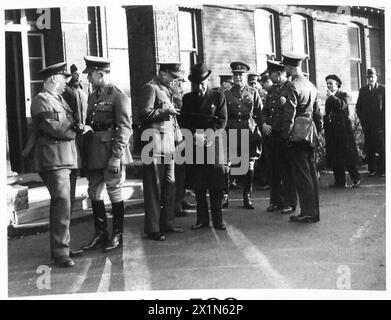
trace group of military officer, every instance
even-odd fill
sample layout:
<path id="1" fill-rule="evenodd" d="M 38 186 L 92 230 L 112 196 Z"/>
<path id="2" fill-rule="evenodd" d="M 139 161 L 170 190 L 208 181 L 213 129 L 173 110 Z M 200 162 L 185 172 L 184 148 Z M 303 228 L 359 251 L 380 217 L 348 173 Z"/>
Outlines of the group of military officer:
<path id="1" fill-rule="evenodd" d="M 83 73 L 87 74 L 93 89 L 87 100 L 80 83 L 77 67 L 72 65 L 71 74 L 67 72 L 67 66 L 65 62 L 54 64 L 40 71 L 43 82 L 43 90 L 33 98 L 31 108 L 33 131 L 24 151 L 24 156 L 32 153 L 34 168 L 40 175 L 50 194 L 50 245 L 51 255 L 58 267 L 71 267 L 75 264 L 71 257 L 82 255 L 85 250 L 101 248 L 106 252 L 121 247 L 124 215 L 124 203 L 121 192 L 121 187 L 125 177 L 124 166 L 133 161 L 128 147 L 131 134 L 131 115 L 128 97 L 110 82 L 110 61 L 103 58 L 89 56 L 85 58 L 86 67 Z M 77 250 L 70 250 L 69 225 L 75 193 L 77 171 L 82 167 L 88 180 L 88 192 L 91 203 L 94 219 L 95 233 L 90 243 Z M 113 223 L 111 240 L 109 239 L 105 208 L 103 200 L 103 192 L 105 185 L 112 205 Z M 66 78 L 73 77 L 67 84 Z M 82 150 L 83 157 L 80 156 Z"/>
<path id="2" fill-rule="evenodd" d="M 243 204 L 245 208 L 255 209 L 250 197 L 254 178 L 254 164 L 261 154 L 262 130 L 264 138 L 272 144 L 272 185 L 269 211 L 279 210 L 283 213 L 295 212 L 298 193 L 302 213 L 290 219 L 295 222 L 319 222 L 319 206 L 317 177 L 315 169 L 314 146 L 306 141 L 291 141 L 296 117 L 305 117 L 316 122 L 318 132 L 322 129 L 316 101 L 317 90 L 302 74 L 300 65 L 304 57 L 293 54 L 285 54 L 283 62 L 268 61 L 268 70 L 274 85 L 269 91 L 263 108 L 259 91 L 247 84 L 248 65 L 238 61 L 230 64 L 233 79 L 223 79 L 231 85 L 217 90 L 209 88 L 210 71 L 203 62 L 193 65 L 188 79 L 192 85 L 192 91 L 183 96 L 180 104 L 174 101 L 179 99 L 173 88 L 177 82 L 183 80 L 184 72 L 180 67 L 180 63 L 159 63 L 159 73 L 143 87 L 139 113 L 143 131 L 151 133 L 144 146 L 152 143 L 153 147 L 148 155 L 148 161 L 143 161 L 143 174 L 145 217 L 144 231 L 150 240 L 166 241 L 166 234 L 172 232 L 184 232 L 183 228 L 175 225 L 175 156 L 179 146 L 187 143 L 204 152 L 204 160 L 209 148 L 215 148 L 215 163 L 191 164 L 194 175 L 193 187 L 196 195 L 197 220 L 191 230 L 209 227 L 209 213 L 206 196 L 209 189 L 213 227 L 220 230 L 226 230 L 222 217 L 224 192 L 227 188 L 227 167 L 231 159 L 225 159 L 219 132 L 232 129 L 237 130 L 236 145 L 238 156 L 246 149 L 249 156 L 249 166 L 242 178 Z M 93 89 L 87 101 L 80 84 L 76 66 L 72 66 L 72 80 L 66 83 L 66 79 L 71 76 L 67 71 L 65 62 L 52 65 L 40 71 L 44 84 L 44 89 L 34 97 L 31 108 L 33 132 L 26 147 L 25 154 L 33 153 L 35 170 L 39 173 L 51 196 L 50 219 L 50 241 L 51 255 L 59 267 L 73 267 L 72 257 L 82 255 L 84 251 L 101 248 L 106 252 L 121 247 L 124 217 L 124 203 L 121 192 L 125 176 L 125 166 L 133 161 L 128 147 L 131 134 L 131 114 L 128 97 L 110 81 L 110 61 L 104 58 L 89 56 L 85 58 L 86 67 L 84 71 Z M 77 250 L 70 250 L 69 226 L 75 190 L 77 171 L 81 167 L 88 180 L 88 189 L 94 220 L 95 232 L 91 242 Z M 105 185 L 112 205 L 113 222 L 112 235 L 109 240 L 103 193 Z M 184 141 L 180 128 L 189 129 L 192 133 L 192 141 Z M 241 129 L 249 130 L 249 139 L 241 146 Z M 199 133 L 197 129 L 210 129 L 216 133 L 211 137 L 204 133 Z"/>

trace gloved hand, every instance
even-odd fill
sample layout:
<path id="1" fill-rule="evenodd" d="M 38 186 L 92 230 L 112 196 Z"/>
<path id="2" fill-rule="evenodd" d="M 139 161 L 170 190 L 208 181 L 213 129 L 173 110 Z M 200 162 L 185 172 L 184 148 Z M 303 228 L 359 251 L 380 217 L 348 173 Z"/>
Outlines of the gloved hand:
<path id="1" fill-rule="evenodd" d="M 108 162 L 107 166 L 107 170 L 112 173 L 118 173 L 120 170 L 121 163 L 120 158 L 119 158 L 112 156 L 111 156 Z"/>
<path id="2" fill-rule="evenodd" d="M 75 132 L 79 134 L 84 132 L 84 125 L 78 121 L 76 121 L 71 127 Z"/>

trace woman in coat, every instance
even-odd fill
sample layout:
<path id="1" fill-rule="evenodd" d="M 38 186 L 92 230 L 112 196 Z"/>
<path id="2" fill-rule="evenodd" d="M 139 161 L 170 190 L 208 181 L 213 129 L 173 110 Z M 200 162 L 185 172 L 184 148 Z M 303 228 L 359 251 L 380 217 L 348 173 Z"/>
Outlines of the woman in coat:
<path id="1" fill-rule="evenodd" d="M 346 186 L 345 169 L 349 172 L 352 182 L 352 187 L 357 188 L 360 184 L 360 175 L 358 171 L 358 154 L 357 147 L 353 132 L 352 124 L 349 118 L 348 97 L 347 93 L 340 90 L 342 83 L 340 78 L 333 74 L 326 77 L 327 89 L 327 99 L 325 105 L 325 113 L 324 122 L 326 146 L 326 164 L 333 169 L 335 181 L 330 187 L 345 188 Z"/>

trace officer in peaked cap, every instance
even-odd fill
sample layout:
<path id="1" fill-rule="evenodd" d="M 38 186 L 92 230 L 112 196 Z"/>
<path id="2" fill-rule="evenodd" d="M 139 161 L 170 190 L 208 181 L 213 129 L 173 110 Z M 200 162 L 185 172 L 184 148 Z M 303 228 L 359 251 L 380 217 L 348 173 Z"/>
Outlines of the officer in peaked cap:
<path id="1" fill-rule="evenodd" d="M 289 146 L 286 150 L 289 154 L 293 168 L 294 175 L 294 179 L 299 197 L 301 211 L 299 215 L 289 217 L 291 222 L 296 222 L 313 223 L 319 221 L 319 196 L 318 181 L 315 162 L 315 142 L 316 138 L 310 142 L 306 140 L 292 141 L 292 130 L 296 121 L 298 126 L 306 119 L 312 119 L 319 133 L 322 129 L 322 121 L 318 104 L 317 103 L 317 89 L 303 74 L 301 68 L 301 63 L 307 56 L 291 52 L 283 55 L 283 59 L 284 69 L 291 78 L 290 83 L 281 90 L 281 103 L 283 103 L 283 114 L 280 135 L 285 144 Z M 313 132 L 315 138 L 317 133 Z"/>
<path id="2" fill-rule="evenodd" d="M 245 208 L 254 209 L 253 205 L 250 198 L 254 177 L 254 162 L 260 157 L 261 151 L 260 145 L 261 141 L 260 132 L 255 124 L 260 126 L 262 117 L 262 103 L 258 91 L 248 86 L 246 77 L 250 67 L 246 64 L 239 61 L 235 61 L 230 64 L 233 73 L 234 85 L 230 90 L 224 92 L 226 96 L 227 103 L 228 119 L 226 130 L 237 129 L 237 147 L 236 154 L 241 155 L 241 149 L 248 149 L 250 158 L 249 168 L 243 179 L 243 204 Z M 249 145 L 241 146 L 241 129 L 249 129 Z M 228 140 L 228 146 L 230 145 Z"/>
<path id="3" fill-rule="evenodd" d="M 275 61 L 267 60 L 267 71 L 271 80 L 273 81 L 273 85 L 269 89 L 265 104 L 262 110 L 263 116 L 263 120 L 262 129 L 264 134 L 263 155 L 269 156 L 270 188 L 270 203 L 267 209 L 268 212 L 278 211 L 282 214 L 294 212 L 297 204 L 296 188 L 294 187 L 292 166 L 290 161 L 288 152 L 285 149 L 285 145 L 281 143 L 280 133 L 281 131 L 281 122 L 284 111 L 281 99 L 281 93 L 289 83 L 284 67 L 279 61 Z"/>
<path id="4" fill-rule="evenodd" d="M 141 93 L 139 116 L 142 123 L 141 129 L 149 134 L 152 134 L 150 142 L 143 141 L 144 147 L 143 149 L 151 146 L 153 150 L 142 159 L 143 163 L 143 177 L 145 212 L 145 218 L 144 231 L 148 239 L 159 241 L 166 241 L 166 233 L 178 232 L 181 233 L 185 229 L 174 225 L 175 219 L 175 164 L 173 159 L 175 152 L 175 141 L 179 142 L 182 140 L 181 133 L 175 117 L 180 113 L 174 104 L 172 88 L 179 79 L 183 78 L 184 73 L 181 69 L 181 63 L 170 61 L 172 62 L 158 62 L 159 68 L 158 74 L 150 81 L 145 84 Z"/>
<path id="5" fill-rule="evenodd" d="M 51 256 L 59 267 L 72 267 L 74 263 L 70 256 L 80 254 L 80 252 L 70 250 L 70 233 L 69 228 L 77 170 L 80 164 L 79 154 L 75 141 L 76 134 L 75 129 L 75 120 L 71 109 L 61 95 L 64 91 L 66 84 L 66 78 L 71 75 L 67 72 L 65 61 L 47 67 L 39 72 L 43 80 L 43 90 L 32 99 L 31 112 L 33 131 L 23 152 L 24 157 L 28 155 L 32 150 L 33 154 L 34 168 L 39 174 L 49 191 L 51 199 L 50 204 L 50 244 Z"/>
<path id="6" fill-rule="evenodd" d="M 95 233 L 89 244 L 82 247 L 83 251 L 102 247 L 105 252 L 122 247 L 122 239 L 124 215 L 124 203 L 122 195 L 122 186 L 125 179 L 125 166 L 130 164 L 132 160 L 129 148 L 129 141 L 132 133 L 131 124 L 131 111 L 127 95 L 114 85 L 110 79 L 110 60 L 102 57 L 88 56 L 84 58 L 86 66 L 83 72 L 88 74 L 88 79 L 94 91 L 89 95 L 86 123 L 84 134 L 85 138 L 84 142 L 86 157 L 86 174 L 88 181 L 88 192 L 91 202 L 95 225 Z M 103 197 L 104 185 L 106 187 L 112 206 L 113 224 L 111 241 L 108 240 L 107 222 Z"/>

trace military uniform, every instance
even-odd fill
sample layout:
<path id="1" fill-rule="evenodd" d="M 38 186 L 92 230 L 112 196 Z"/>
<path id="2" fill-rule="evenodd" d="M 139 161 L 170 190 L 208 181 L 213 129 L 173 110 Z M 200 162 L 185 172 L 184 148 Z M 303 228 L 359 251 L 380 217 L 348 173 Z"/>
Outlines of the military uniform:
<path id="1" fill-rule="evenodd" d="M 225 229 L 222 219 L 222 205 L 223 191 L 226 187 L 225 162 L 222 136 L 216 135 L 215 139 L 207 146 L 198 146 L 194 142 L 194 160 L 196 160 L 196 152 L 202 153 L 204 162 L 200 164 L 197 163 L 192 166 L 194 173 L 194 186 L 197 203 L 197 221 L 192 230 L 209 226 L 209 215 L 206 194 L 208 189 L 209 191 L 211 206 L 211 214 L 214 228 L 221 229 Z M 185 94 L 183 98 L 183 104 L 182 113 L 180 117 L 182 126 L 195 134 L 197 129 L 205 130 L 210 129 L 215 133 L 219 130 L 224 130 L 227 119 L 227 113 L 225 95 L 219 90 L 212 90 L 206 87 L 206 91 L 201 95 L 195 91 Z M 201 63 L 193 65 L 190 73 L 189 80 L 196 84 L 200 83 L 210 76 L 211 71 L 206 69 L 205 64 Z M 210 148 L 214 148 L 214 156 L 213 161 L 208 161 L 207 155 Z"/>
<path id="2" fill-rule="evenodd" d="M 261 137 L 256 134 L 257 132 L 250 127 L 249 120 L 254 119 L 257 125 L 260 127 L 262 119 L 262 103 L 257 90 L 250 87 L 246 83 L 241 87 L 238 85 L 234 85 L 231 89 L 224 92 L 227 100 L 227 106 L 228 118 L 226 130 L 237 129 L 237 149 L 229 151 L 229 155 L 233 151 L 238 157 L 241 153 L 241 149 L 248 149 L 250 160 L 249 170 L 243 180 L 243 198 L 245 207 L 254 208 L 250 200 L 250 194 L 252 190 L 252 186 L 254 177 L 254 164 L 261 154 Z M 246 72 L 250 69 L 247 65 L 241 62 L 233 62 L 231 64 L 232 72 Z M 249 135 L 249 144 L 245 146 L 241 146 L 241 130 L 243 129 L 250 130 Z M 231 149 L 232 142 L 231 144 L 228 138 L 228 145 Z"/>
<path id="3" fill-rule="evenodd" d="M 317 103 L 317 88 L 303 75 L 301 74 L 292 76 L 292 80 L 281 91 L 281 98 L 284 103 L 281 127 L 281 137 L 286 145 L 291 145 L 288 149 L 290 159 L 293 166 L 294 178 L 299 198 L 301 213 L 296 216 L 291 216 L 290 221 L 297 222 L 315 222 L 319 221 L 319 195 L 318 180 L 315 161 L 315 150 L 313 146 L 305 140 L 296 142 L 291 142 L 291 134 L 296 117 L 303 117 L 312 118 L 317 126 L 320 130 Z M 283 64 L 297 67 L 305 57 L 292 54 L 284 55 Z M 317 113 L 314 117 L 314 109 Z"/>
<path id="4" fill-rule="evenodd" d="M 145 220 L 144 231 L 152 240 L 165 240 L 164 232 L 169 232 L 178 230 L 174 227 L 175 216 L 175 198 L 176 194 L 174 161 L 173 157 L 175 152 L 175 140 L 180 141 L 177 124 L 175 117 L 166 111 L 174 108 L 172 91 L 157 77 L 145 84 L 142 92 L 139 115 L 142 122 L 142 131 L 149 130 L 153 135 L 151 142 L 143 142 L 144 148 L 148 143 L 152 144 L 153 148 L 152 152 L 148 155 L 146 155 L 151 162 L 143 163 L 143 178 L 145 213 Z M 182 76 L 179 64 L 160 64 L 160 71 L 169 72 L 174 78 L 178 78 Z"/>
<path id="5" fill-rule="evenodd" d="M 288 153 L 286 149 L 286 145 L 281 143 L 281 126 L 283 111 L 283 105 L 280 98 L 282 93 L 290 83 L 288 80 L 280 84 L 275 84 L 269 89 L 264 108 L 262 109 L 263 117 L 262 121 L 273 128 L 269 136 L 264 135 L 264 139 L 263 149 L 270 147 L 271 190 L 270 191 L 270 205 L 267 211 L 283 210 L 290 206 L 292 211 L 296 208 L 297 202 L 296 189 L 294 185 L 293 172 Z M 269 69 L 283 70 L 283 66 L 278 67 L 273 66 L 274 61 L 269 64 L 268 60 Z"/>
<path id="6" fill-rule="evenodd" d="M 33 127 L 33 132 L 24 151 L 27 155 L 32 149 L 34 168 L 39 174 L 49 191 L 51 199 L 50 206 L 50 248 L 52 258 L 60 262 L 60 266 L 71 267 L 74 261 L 69 260 L 70 246 L 70 235 L 69 228 L 71 212 L 72 195 L 75 192 L 71 188 L 76 178 L 75 171 L 80 166 L 80 160 L 77 146 L 75 142 L 76 133 L 74 129 L 75 121 L 71 109 L 60 94 L 44 89 L 32 99 L 31 112 Z M 71 76 L 66 71 L 66 63 L 59 63 L 39 71 L 43 79 L 53 75 L 61 74 L 67 77 Z"/>
<path id="7" fill-rule="evenodd" d="M 111 83 L 101 89 L 97 89 L 89 95 L 86 123 L 94 131 L 85 133 L 84 143 L 86 176 L 88 180 L 88 193 L 91 201 L 95 222 L 95 235 L 90 244 L 82 248 L 86 250 L 107 245 L 108 236 L 105 208 L 103 200 L 103 193 L 105 185 L 111 202 L 113 211 L 113 236 L 112 241 L 117 242 L 108 245 L 117 247 L 122 245 L 122 239 L 124 212 L 124 204 L 122 194 L 122 186 L 125 179 L 125 166 L 132 162 L 132 157 L 129 148 L 129 143 L 132 132 L 131 125 L 131 114 L 128 96 Z M 103 58 L 93 57 L 85 57 L 86 68 L 82 73 L 89 73 L 94 70 L 104 70 L 110 68 L 110 61 Z M 108 165 L 111 159 L 116 159 L 120 161 L 120 169 L 116 172 L 109 170 Z M 106 250 L 111 250 L 107 246 Z"/>

